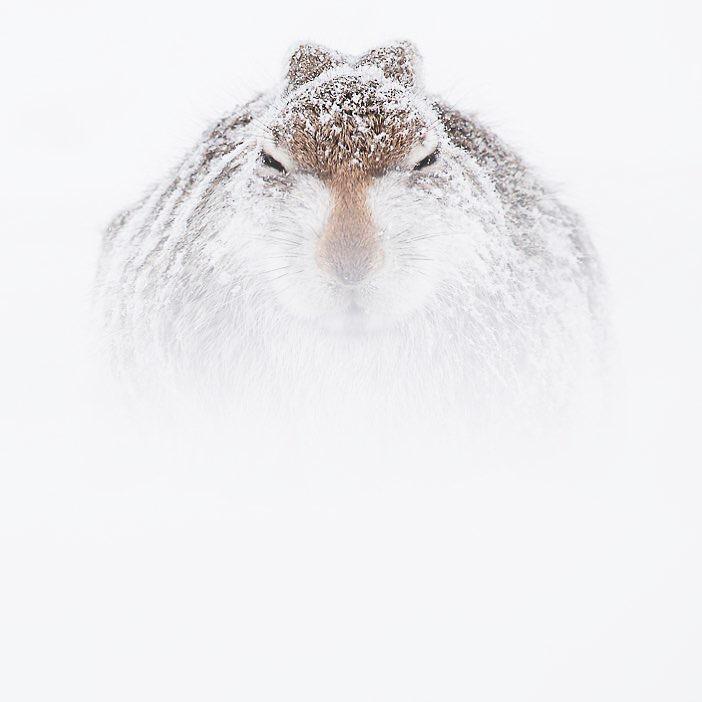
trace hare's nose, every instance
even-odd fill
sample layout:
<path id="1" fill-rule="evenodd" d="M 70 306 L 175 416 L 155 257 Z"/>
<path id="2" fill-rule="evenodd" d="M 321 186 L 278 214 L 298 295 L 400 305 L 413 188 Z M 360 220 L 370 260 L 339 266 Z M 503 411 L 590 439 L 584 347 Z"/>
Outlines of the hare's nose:
<path id="1" fill-rule="evenodd" d="M 383 254 L 378 234 L 365 200 L 365 193 L 363 187 L 352 189 L 347 184 L 344 188 L 338 186 L 332 190 L 333 207 L 317 247 L 316 256 L 319 267 L 338 282 L 344 285 L 358 285 L 369 277 L 376 271 L 383 261 Z"/>
<path id="2" fill-rule="evenodd" d="M 367 241 L 352 238 L 348 240 L 337 240 L 331 245 L 325 247 L 323 256 L 318 256 L 319 266 L 337 282 L 343 285 L 353 286 L 361 283 L 370 277 L 379 267 L 383 258 L 381 249 L 374 241 L 372 244 Z"/>

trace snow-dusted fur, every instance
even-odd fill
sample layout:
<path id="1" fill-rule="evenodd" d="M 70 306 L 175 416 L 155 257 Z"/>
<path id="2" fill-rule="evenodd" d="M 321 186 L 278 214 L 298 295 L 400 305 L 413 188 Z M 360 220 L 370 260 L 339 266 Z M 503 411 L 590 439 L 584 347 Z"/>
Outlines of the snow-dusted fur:
<path id="1" fill-rule="evenodd" d="M 105 234 L 95 294 L 105 338 L 116 367 L 138 387 L 248 406 L 287 408 L 293 414 L 311 406 L 322 413 L 337 405 L 360 412 L 466 413 L 530 413 L 538 406 L 561 412 L 598 388 L 604 337 L 600 274 L 596 255 L 576 215 L 561 204 L 513 152 L 475 119 L 456 113 L 421 88 L 416 50 L 403 42 L 353 59 L 310 45 L 297 49 L 286 77 L 276 89 L 231 112 L 208 130 L 183 162 L 134 207 L 117 217 Z M 382 153 L 364 181 L 363 197 L 383 261 L 356 285 L 346 285 L 320 265 L 319 246 L 334 207 L 328 167 L 363 169 L 363 158 Z M 435 152 L 436 161 L 416 171 L 417 162 Z M 262 160 L 262 152 L 269 153 L 285 172 Z M 314 165 L 324 156 L 337 166 Z"/>

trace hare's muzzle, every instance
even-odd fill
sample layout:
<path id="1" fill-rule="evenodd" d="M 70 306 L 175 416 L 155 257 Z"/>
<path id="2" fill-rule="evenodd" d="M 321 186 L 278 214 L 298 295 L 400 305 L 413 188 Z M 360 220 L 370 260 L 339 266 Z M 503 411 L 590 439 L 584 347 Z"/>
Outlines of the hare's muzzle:
<path id="1" fill-rule="evenodd" d="M 367 182 L 361 181 L 344 181 L 330 183 L 332 198 L 332 207 L 322 235 L 317 245 L 316 256 L 319 267 L 336 282 L 345 285 L 354 286 L 366 281 L 379 268 L 383 261 L 383 254 L 377 230 L 366 201 Z"/>

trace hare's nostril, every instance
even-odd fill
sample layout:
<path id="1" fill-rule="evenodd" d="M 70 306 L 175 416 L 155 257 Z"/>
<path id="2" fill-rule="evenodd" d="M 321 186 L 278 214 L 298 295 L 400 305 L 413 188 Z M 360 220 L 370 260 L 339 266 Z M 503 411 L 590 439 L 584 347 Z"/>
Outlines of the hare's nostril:
<path id="1" fill-rule="evenodd" d="M 352 262 L 341 262 L 332 266 L 331 272 L 338 282 L 342 284 L 351 286 L 359 284 L 369 276 L 371 267 L 362 263 Z"/>

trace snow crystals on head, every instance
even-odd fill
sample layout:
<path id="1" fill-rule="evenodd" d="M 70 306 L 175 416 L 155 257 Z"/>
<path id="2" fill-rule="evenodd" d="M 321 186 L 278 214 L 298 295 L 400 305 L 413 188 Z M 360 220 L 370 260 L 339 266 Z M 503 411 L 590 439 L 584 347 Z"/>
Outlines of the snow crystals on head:
<path id="1" fill-rule="evenodd" d="M 370 65 L 379 67 L 386 78 L 393 80 L 408 88 L 417 88 L 419 83 L 419 71 L 421 59 L 418 51 L 412 43 L 407 41 L 403 41 L 394 44 L 373 49 L 364 54 L 355 64 L 359 66 Z"/>
<path id="2" fill-rule="evenodd" d="M 417 82 L 417 52 L 411 44 L 404 42 L 371 51 L 354 60 L 312 45 L 302 45 L 293 53 L 288 72 L 288 85 L 271 125 L 273 137 L 291 153 L 301 167 L 325 177 L 333 177 L 341 173 L 371 174 L 381 172 L 401 161 L 415 144 L 426 136 L 430 116 L 414 88 Z"/>
<path id="3" fill-rule="evenodd" d="M 318 45 L 306 43 L 298 46 L 290 56 L 287 77 L 289 89 L 294 89 L 313 80 L 326 71 L 343 63 L 344 59 L 341 55 Z"/>

